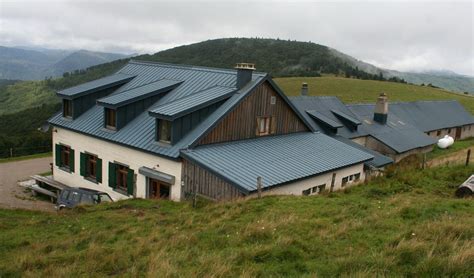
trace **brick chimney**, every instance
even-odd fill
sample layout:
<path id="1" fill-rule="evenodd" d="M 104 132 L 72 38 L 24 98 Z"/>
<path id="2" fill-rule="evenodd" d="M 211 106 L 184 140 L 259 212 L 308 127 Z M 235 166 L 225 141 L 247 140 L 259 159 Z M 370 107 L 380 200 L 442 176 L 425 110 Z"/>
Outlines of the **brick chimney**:
<path id="1" fill-rule="evenodd" d="M 235 69 L 237 69 L 237 75 L 236 86 L 238 89 L 242 89 L 248 83 L 252 80 L 252 74 L 255 69 L 255 64 L 251 63 L 237 63 Z"/>
<path id="2" fill-rule="evenodd" d="M 373 116 L 374 121 L 378 122 L 382 124 L 386 124 L 387 123 L 388 113 L 388 98 L 386 94 L 385 93 L 381 93 L 377 99 L 376 106 L 375 104 L 374 118 Z"/>
<path id="3" fill-rule="evenodd" d="M 305 82 L 302 83 L 301 92 L 301 96 L 307 96 L 308 94 L 308 84 Z"/>

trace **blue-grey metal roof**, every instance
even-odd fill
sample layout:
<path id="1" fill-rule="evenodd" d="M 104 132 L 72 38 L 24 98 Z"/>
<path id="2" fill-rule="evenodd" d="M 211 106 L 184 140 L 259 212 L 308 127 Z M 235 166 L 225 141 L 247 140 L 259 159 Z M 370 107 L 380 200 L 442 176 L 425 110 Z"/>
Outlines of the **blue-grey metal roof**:
<path id="1" fill-rule="evenodd" d="M 426 134 L 422 131 L 401 119 L 395 114 L 389 112 L 386 124 L 381 124 L 373 120 L 374 109 L 374 105 L 370 104 L 354 104 L 346 106 L 362 120 L 362 128 L 370 135 L 383 143 L 398 153 L 402 153 L 414 149 L 424 147 L 435 144 L 436 140 Z"/>
<path id="2" fill-rule="evenodd" d="M 102 78 L 88 82 L 57 92 L 57 95 L 64 98 L 71 99 L 91 93 L 101 90 L 120 85 L 128 82 L 136 76 L 132 74 L 120 73 L 112 75 Z"/>
<path id="3" fill-rule="evenodd" d="M 351 140 L 338 135 L 334 135 L 333 138 L 341 142 L 349 145 L 353 147 L 368 153 L 375 157 L 371 160 L 365 162 L 365 165 L 371 166 L 375 168 L 380 168 L 393 163 L 394 161 L 393 159 L 378 152 L 370 149 L 355 142 Z"/>
<path id="4" fill-rule="evenodd" d="M 254 72 L 250 83 L 238 91 L 202 122 L 179 141 L 171 146 L 158 144 L 155 139 L 155 119 L 149 115 L 148 111 L 144 111 L 122 128 L 114 132 L 103 128 L 104 116 L 103 107 L 96 105 L 72 121 L 63 118 L 60 112 L 49 120 L 50 124 L 68 129 L 91 136 L 151 153 L 177 159 L 180 150 L 188 147 L 206 134 L 207 130 L 216 124 L 225 114 L 242 100 L 256 86 L 265 80 L 267 76 L 265 73 Z M 236 70 L 225 70 L 200 67 L 131 61 L 118 72 L 137 76 L 132 80 L 119 88 L 114 94 L 122 92 L 163 79 L 173 79 L 182 80 L 183 83 L 169 92 L 153 105 L 150 110 L 162 105 L 216 86 L 235 87 L 236 81 Z"/>
<path id="5" fill-rule="evenodd" d="M 114 108 L 120 107 L 134 102 L 142 100 L 149 97 L 154 96 L 161 93 L 165 93 L 178 86 L 183 82 L 179 80 L 163 79 L 123 91 L 118 92 L 106 97 L 97 100 L 97 103 L 103 106 Z"/>
<path id="6" fill-rule="evenodd" d="M 328 126 L 332 128 L 339 128 L 344 126 L 342 124 L 331 119 L 327 117 L 323 114 L 317 111 L 313 110 L 307 110 L 306 113 L 307 113 L 314 119 L 319 122 Z"/>
<path id="7" fill-rule="evenodd" d="M 347 114 L 343 112 L 338 110 L 333 109 L 330 111 L 336 115 L 336 116 L 340 117 L 345 120 L 348 121 L 354 125 L 360 125 L 363 123 L 353 116 Z"/>
<path id="8" fill-rule="evenodd" d="M 364 162 L 374 158 L 371 154 L 350 146 L 321 133 L 301 132 L 286 135 L 268 136 L 253 139 L 201 146 L 188 150 L 183 150 L 181 154 L 184 158 L 196 163 L 232 184 L 238 187 L 244 192 L 256 191 L 257 177 L 262 177 L 264 188 L 278 185 L 320 174 L 330 171 Z"/>
<path id="9" fill-rule="evenodd" d="M 399 118 L 425 132 L 446 128 L 450 128 L 465 125 L 474 124 L 474 116 L 467 111 L 465 109 L 458 101 L 452 100 L 446 101 L 426 101 L 404 102 L 389 103 L 389 113 L 397 115 Z"/>
<path id="10" fill-rule="evenodd" d="M 173 120 L 174 119 L 190 113 L 197 110 L 223 100 L 230 97 L 237 89 L 233 87 L 215 86 L 197 93 L 168 103 L 155 108 L 150 111 L 150 115 L 161 118 Z"/>
<path id="11" fill-rule="evenodd" d="M 368 135 L 366 131 L 357 127 L 357 130 L 354 129 L 354 124 L 358 121 L 357 116 L 352 113 L 336 96 L 297 96 L 289 98 L 298 111 L 302 113 L 304 118 L 307 120 L 314 130 L 329 133 L 333 132 L 328 130 L 325 126 L 311 117 L 306 111 L 314 110 L 328 118 L 342 126 L 337 129 L 337 134 L 347 138 L 355 138 Z M 345 120 L 341 119 L 341 115 L 344 115 Z M 339 115 L 333 112 L 337 111 Z M 354 123 L 350 123 L 352 119 Z"/>

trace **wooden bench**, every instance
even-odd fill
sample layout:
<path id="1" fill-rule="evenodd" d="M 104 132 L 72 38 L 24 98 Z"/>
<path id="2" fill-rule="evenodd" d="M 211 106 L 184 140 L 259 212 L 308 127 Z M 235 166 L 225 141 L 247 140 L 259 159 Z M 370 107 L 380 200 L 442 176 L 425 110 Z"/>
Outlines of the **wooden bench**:
<path id="1" fill-rule="evenodd" d="M 37 193 L 42 194 L 50 197 L 51 198 L 51 202 L 54 202 L 58 197 L 60 193 L 64 188 L 68 188 L 69 187 L 51 178 L 38 175 L 34 175 L 30 177 L 37 183 L 27 187 L 31 189 L 34 195 L 39 194 Z"/>

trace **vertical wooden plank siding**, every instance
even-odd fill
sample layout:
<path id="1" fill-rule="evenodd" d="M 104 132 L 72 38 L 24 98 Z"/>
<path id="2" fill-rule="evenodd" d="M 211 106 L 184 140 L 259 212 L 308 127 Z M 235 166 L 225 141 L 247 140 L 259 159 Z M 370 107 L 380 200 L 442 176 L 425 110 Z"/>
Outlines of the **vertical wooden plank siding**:
<path id="1" fill-rule="evenodd" d="M 220 201 L 221 200 L 229 200 L 245 196 L 237 188 L 226 182 L 213 174 L 193 163 L 183 158 L 182 169 L 182 181 L 184 181 L 183 193 L 185 198 L 191 198 L 195 192 L 198 194 Z"/>
<path id="2" fill-rule="evenodd" d="M 297 132 L 308 131 L 308 129 L 286 102 L 274 90 L 267 81 L 259 86 L 252 92 L 236 107 L 225 118 L 221 120 L 213 130 L 200 140 L 199 145 L 238 140 L 254 138 L 258 136 L 256 135 L 257 121 L 257 117 L 262 116 L 269 116 L 274 117 L 273 123 L 277 123 L 275 127 L 272 127 L 273 135 L 278 134 L 285 134 Z M 270 102 L 272 96 L 276 98 L 276 103 L 272 105 Z"/>

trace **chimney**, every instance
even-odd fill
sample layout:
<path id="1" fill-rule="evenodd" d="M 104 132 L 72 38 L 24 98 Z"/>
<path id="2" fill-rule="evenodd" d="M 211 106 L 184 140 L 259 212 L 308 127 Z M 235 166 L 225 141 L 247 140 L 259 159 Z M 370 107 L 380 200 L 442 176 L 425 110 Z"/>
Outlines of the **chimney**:
<path id="1" fill-rule="evenodd" d="M 305 82 L 302 83 L 301 92 L 301 96 L 307 96 L 308 94 L 308 84 Z"/>
<path id="2" fill-rule="evenodd" d="M 374 116 L 373 120 L 382 124 L 386 124 L 388 116 L 388 98 L 386 94 L 385 93 L 381 93 L 377 99 L 377 100 L 375 107 Z"/>
<path id="3" fill-rule="evenodd" d="M 237 77 L 236 86 L 238 89 L 242 89 L 245 85 L 252 80 L 252 74 L 255 69 L 255 64 L 249 63 L 237 63 L 235 69 L 237 69 Z"/>

